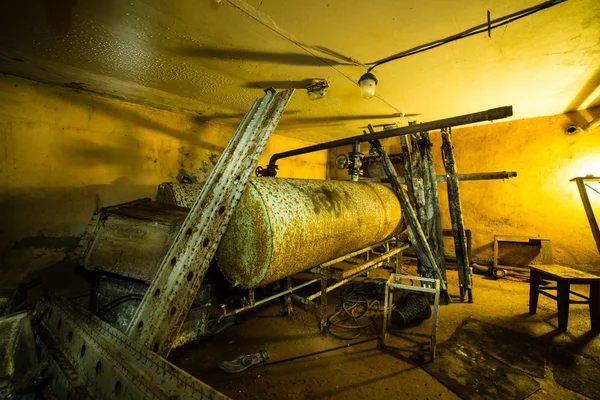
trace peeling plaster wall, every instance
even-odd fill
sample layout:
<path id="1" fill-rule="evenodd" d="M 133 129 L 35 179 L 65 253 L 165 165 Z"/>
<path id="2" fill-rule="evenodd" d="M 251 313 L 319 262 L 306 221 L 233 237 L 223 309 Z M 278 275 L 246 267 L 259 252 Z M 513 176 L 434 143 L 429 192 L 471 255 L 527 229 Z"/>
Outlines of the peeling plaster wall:
<path id="1" fill-rule="evenodd" d="M 48 238 L 72 237 L 75 244 L 95 209 L 144 197 L 154 197 L 158 183 L 175 180 L 182 169 L 200 181 L 204 180 L 234 132 L 234 126 L 217 124 L 197 117 L 170 112 L 91 95 L 71 89 L 45 85 L 9 76 L 0 76 L 0 222 L 0 253 L 11 255 L 0 258 L 7 265 L 18 269 L 20 264 L 33 269 L 50 261 L 41 254 L 15 258 L 13 252 L 5 251 L 16 243 L 27 245 L 46 244 Z M 280 176 L 324 179 L 326 175 L 326 154 L 322 153 L 281 161 Z M 259 164 L 265 165 L 272 153 L 310 145 L 305 141 L 273 135 Z M 32 264 L 31 257 L 41 259 Z"/>
<path id="2" fill-rule="evenodd" d="M 503 181 L 479 181 L 461 182 L 460 189 L 465 226 L 472 231 L 472 249 L 474 262 L 492 262 L 493 235 L 516 235 L 549 237 L 552 243 L 554 262 L 600 274 L 600 255 L 597 251 L 576 185 L 570 179 L 588 174 L 600 175 L 600 127 L 569 136 L 564 133 L 564 127 L 574 123 L 581 126 L 600 114 L 600 107 L 577 113 L 527 119 L 507 122 L 490 123 L 453 130 L 454 150 L 459 173 L 469 173 L 503 171 L 517 171 L 518 177 Z M 439 131 L 430 133 L 432 141 L 437 175 L 445 174 L 441 158 L 441 139 Z M 446 184 L 440 183 L 437 188 L 440 198 L 443 228 L 451 229 L 447 206 Z M 337 170 L 333 163 L 336 155 L 349 150 L 349 147 L 329 151 L 330 174 L 332 179 L 349 179 L 346 171 Z M 518 246 L 506 246 L 504 253 L 505 259 L 522 259 L 536 255 Z M 600 217 L 600 195 L 588 189 L 589 196 L 597 218 Z M 400 153 L 399 139 L 393 138 L 383 142 L 389 153 Z M 445 252 L 452 255 L 454 251 L 452 240 L 445 240 Z M 366 154 L 369 146 L 365 146 L 360 149 Z M 504 254 L 501 247 L 501 261 Z"/>

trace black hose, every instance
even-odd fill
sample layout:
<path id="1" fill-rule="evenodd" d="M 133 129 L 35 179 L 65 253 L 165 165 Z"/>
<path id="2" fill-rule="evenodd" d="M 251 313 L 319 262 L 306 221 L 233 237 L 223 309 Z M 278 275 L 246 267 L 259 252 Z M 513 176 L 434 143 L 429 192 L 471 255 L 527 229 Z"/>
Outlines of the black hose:
<path id="1" fill-rule="evenodd" d="M 478 34 L 488 32 L 525 17 L 567 1 L 568 0 L 550 0 L 532 7 L 496 19 L 487 23 L 479 25 L 462 32 L 443 39 L 440 39 L 425 45 L 418 46 L 414 48 L 380 60 L 378 61 L 366 64 L 369 72 L 376 67 L 389 62 L 416 54 L 465 38 Z"/>
<path id="2" fill-rule="evenodd" d="M 346 340 L 350 340 L 355 339 L 361 336 L 363 330 L 373 324 L 375 320 L 383 311 L 381 307 L 379 298 L 384 296 L 386 279 L 374 279 L 352 284 L 350 291 L 347 288 L 338 298 L 342 299 L 342 303 L 334 313 L 328 317 L 328 330 L 331 335 L 339 339 Z"/>
<path id="3" fill-rule="evenodd" d="M 113 300 L 104 305 L 101 309 L 97 311 L 97 316 L 103 317 L 107 313 L 118 306 L 129 301 L 135 300 L 140 301 L 143 299 L 143 295 L 137 294 L 128 294 Z"/>

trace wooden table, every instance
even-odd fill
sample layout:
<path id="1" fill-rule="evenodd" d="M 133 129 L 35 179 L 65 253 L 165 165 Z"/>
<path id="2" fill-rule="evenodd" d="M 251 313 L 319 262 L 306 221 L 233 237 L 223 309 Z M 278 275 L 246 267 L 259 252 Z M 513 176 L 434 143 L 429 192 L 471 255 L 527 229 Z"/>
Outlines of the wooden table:
<path id="1" fill-rule="evenodd" d="M 530 297 L 529 310 L 530 314 L 536 314 L 539 293 L 558 301 L 558 321 L 559 329 L 563 330 L 567 330 L 568 320 L 569 304 L 589 304 L 591 324 L 592 331 L 600 332 L 600 276 L 594 275 L 568 267 L 554 264 L 547 265 L 530 265 Z M 590 293 L 588 297 L 570 290 L 571 284 L 581 284 L 590 286 Z M 551 287 L 539 287 L 541 280 L 555 281 L 558 285 Z M 569 295 L 573 295 L 584 300 L 571 300 Z M 547 292 L 549 291 L 557 291 L 556 295 Z"/>

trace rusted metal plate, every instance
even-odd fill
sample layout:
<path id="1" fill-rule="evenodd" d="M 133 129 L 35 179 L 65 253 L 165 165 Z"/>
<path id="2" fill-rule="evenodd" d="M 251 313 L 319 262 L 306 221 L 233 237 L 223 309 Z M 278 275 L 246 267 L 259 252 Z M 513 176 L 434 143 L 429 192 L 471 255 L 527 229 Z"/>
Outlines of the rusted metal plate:
<path id="1" fill-rule="evenodd" d="M 391 188 L 383 184 L 317 180 L 269 178 L 251 178 L 251 179 L 233 215 L 216 255 L 218 264 L 233 285 L 245 288 L 254 288 L 294 274 L 337 257 L 389 238 L 401 228 L 401 214 L 399 202 Z M 177 202 L 194 197 L 192 189 L 200 190 L 196 184 L 163 184 L 173 195 L 173 202 L 184 207 L 187 203 Z"/>
<path id="2" fill-rule="evenodd" d="M 0 398 L 5 399 L 17 398 L 22 399 L 36 399 L 36 384 L 42 380 L 39 374 L 38 360 L 34 338 L 27 311 L 0 318 Z"/>
<path id="3" fill-rule="evenodd" d="M 166 357 L 169 353 L 199 288 L 210 263 L 215 253 L 235 208 L 246 186 L 248 180 L 265 146 L 293 92 L 293 88 L 277 94 L 269 90 L 265 96 L 254 103 L 225 149 L 204 185 L 200 193 L 162 262 L 128 329 L 128 336 L 157 353 Z"/>

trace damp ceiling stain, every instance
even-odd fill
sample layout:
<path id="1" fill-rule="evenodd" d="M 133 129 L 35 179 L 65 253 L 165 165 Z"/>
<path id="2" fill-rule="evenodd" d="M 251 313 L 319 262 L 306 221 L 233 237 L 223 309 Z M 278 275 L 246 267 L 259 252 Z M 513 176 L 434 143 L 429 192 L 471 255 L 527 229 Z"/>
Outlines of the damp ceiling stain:
<path id="1" fill-rule="evenodd" d="M 362 100 L 356 82 L 366 69 L 349 62 L 349 58 L 365 63 L 483 24 L 490 9 L 493 19 L 534 5 L 539 1 L 467 0 L 459 4 L 442 0 L 419 2 L 388 0 L 370 4 L 344 0 L 283 2 L 274 0 L 135 1 L 49 0 L 25 0 L 2 5 L 0 16 L 0 71 L 42 82 L 69 86 L 154 107 L 199 114 L 201 118 L 227 124 L 237 124 L 253 100 L 261 95 L 263 88 L 305 87 L 307 79 L 328 78 L 332 84 L 324 100 L 310 101 L 303 90 L 296 92 L 277 130 L 281 134 L 317 142 L 357 134 L 366 123 L 408 123 L 399 113 L 421 114 L 411 118 L 422 122 L 512 104 L 516 119 L 561 113 L 566 110 L 598 105 L 597 92 L 600 57 L 600 3 L 595 0 L 571 0 L 493 31 L 491 39 L 483 34 L 375 68 L 378 98 Z"/>

